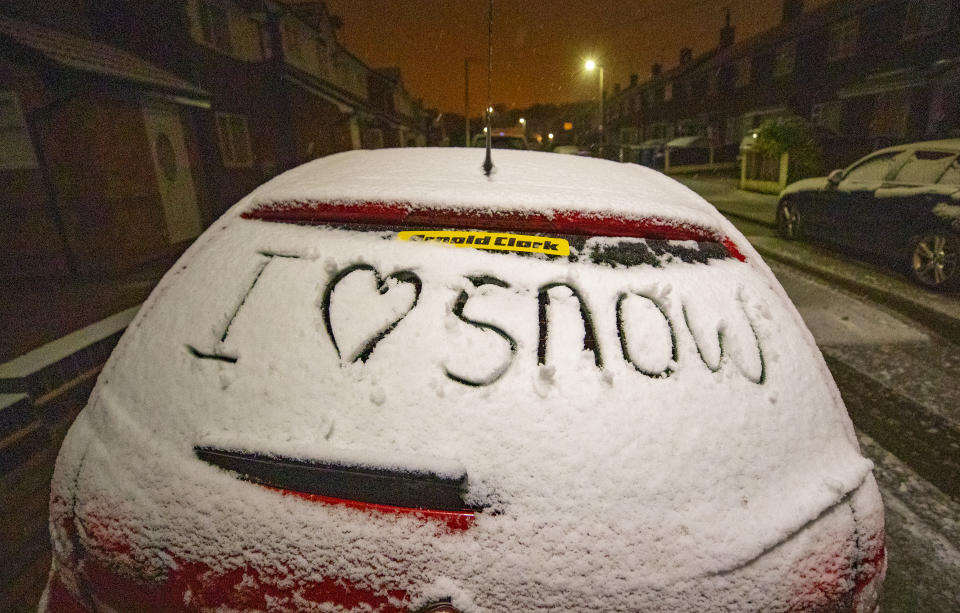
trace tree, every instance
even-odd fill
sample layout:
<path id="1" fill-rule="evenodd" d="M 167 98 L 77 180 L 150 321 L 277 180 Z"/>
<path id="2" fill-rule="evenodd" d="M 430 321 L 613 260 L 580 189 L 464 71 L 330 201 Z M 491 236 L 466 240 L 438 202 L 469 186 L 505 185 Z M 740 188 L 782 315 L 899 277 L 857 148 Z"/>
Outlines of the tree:
<path id="1" fill-rule="evenodd" d="M 809 123 L 797 116 L 787 116 L 764 122 L 757 131 L 756 149 L 762 155 L 779 159 L 782 153 L 789 153 L 788 182 L 794 182 L 800 179 L 818 175 L 822 172 L 822 152 Z"/>

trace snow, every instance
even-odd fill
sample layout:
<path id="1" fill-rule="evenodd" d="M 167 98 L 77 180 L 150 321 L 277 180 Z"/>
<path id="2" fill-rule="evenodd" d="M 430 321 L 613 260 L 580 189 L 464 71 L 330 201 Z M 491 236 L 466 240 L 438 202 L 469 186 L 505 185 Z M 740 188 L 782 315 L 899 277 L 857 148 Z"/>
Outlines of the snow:
<path id="1" fill-rule="evenodd" d="M 851 515 L 844 502 L 857 489 L 874 487 L 833 381 L 808 331 L 772 276 L 740 234 L 694 193 L 651 170 L 590 159 L 497 151 L 493 179 L 482 177 L 476 150 L 350 152 L 310 163 L 259 188 L 198 239 L 150 296 L 103 371 L 93 395 L 65 441 L 53 487 L 74 496 L 80 522 L 119 536 L 135 553 L 130 562 L 145 574 L 169 567 L 172 559 L 197 560 L 222 573 L 238 566 L 282 567 L 296 582 L 338 576 L 380 593 L 406 589 L 413 608 L 442 595 L 472 611 L 518 610 L 548 603 L 570 610 L 682 610 L 733 607 L 748 601 L 783 608 L 798 565 L 850 559 Z M 397 201 L 510 209 L 577 208 L 614 214 L 648 215 L 714 228 L 733 239 L 748 257 L 699 263 L 663 258 L 655 265 L 615 266 L 399 241 L 389 233 L 291 225 L 239 218 L 240 213 L 262 203 L 305 198 L 326 201 Z M 488 507 L 466 532 L 447 532 L 417 517 L 375 514 L 283 496 L 196 460 L 193 446 L 214 443 L 261 452 L 468 476 L 467 502 Z M 197 357 L 188 347 L 236 362 Z"/>
<path id="2" fill-rule="evenodd" d="M 133 319 L 140 307 L 136 306 L 111 316 L 42 346 L 14 359 L 0 365 L 0 379 L 19 379 L 24 378 L 73 354 L 82 349 L 124 329 Z"/>
<path id="3" fill-rule="evenodd" d="M 825 177 L 818 178 L 803 179 L 790 184 L 779 194 L 781 198 L 790 194 L 808 191 L 820 191 L 826 188 L 829 183 Z"/>
<path id="4" fill-rule="evenodd" d="M 279 202 L 315 201 L 336 203 L 347 202 L 411 202 L 422 208 L 458 206 L 482 207 L 493 211 L 534 211 L 546 214 L 560 210 L 573 210 L 617 216 L 663 218 L 713 229 L 721 227 L 726 221 L 712 207 L 691 191 L 656 171 L 634 164 L 610 164 L 603 160 L 554 155 L 550 153 L 498 150 L 494 152 L 495 174 L 487 179 L 479 169 L 484 157 L 475 149 L 441 149 L 418 148 L 346 152 L 310 162 L 271 181 L 255 191 L 244 206 L 234 210 L 234 215 L 267 204 Z"/>
<path id="5" fill-rule="evenodd" d="M 932 210 L 934 214 L 946 219 L 956 220 L 960 220 L 960 205 L 945 203 L 944 202 L 936 204 Z"/>
<path id="6" fill-rule="evenodd" d="M 917 158 L 915 153 L 898 172 L 895 179 L 897 183 L 912 184 L 932 184 L 936 182 L 955 158 L 955 154 L 939 153 L 920 153 L 927 156 L 940 156 L 935 159 Z"/>
<path id="7" fill-rule="evenodd" d="M 19 404 L 22 402 L 29 400 L 29 395 L 22 393 L 0 393 L 0 411 Z"/>

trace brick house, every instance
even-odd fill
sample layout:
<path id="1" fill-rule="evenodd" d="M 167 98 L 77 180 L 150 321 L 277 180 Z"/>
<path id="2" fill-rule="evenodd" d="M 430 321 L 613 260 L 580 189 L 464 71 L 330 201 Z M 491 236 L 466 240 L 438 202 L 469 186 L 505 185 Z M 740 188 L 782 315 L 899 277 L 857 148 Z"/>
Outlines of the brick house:
<path id="1" fill-rule="evenodd" d="M 200 157 L 197 123 L 209 103 L 207 91 L 138 57 L 100 42 L 0 15 L 0 111 L 4 128 L 0 136 L 0 213 L 5 221 L 0 226 L 1 275 L 8 276 L 60 274 L 71 271 L 87 274 L 110 273 L 152 259 L 195 237 L 213 214 L 198 161 Z"/>
<path id="2" fill-rule="evenodd" d="M 839 0 L 805 13 L 802 0 L 783 0 L 783 19 L 777 27 L 744 41 L 733 44 L 733 28 L 728 19 L 716 48 L 695 58 L 683 53 L 677 66 L 667 71 L 653 69 L 650 80 L 634 83 L 613 95 L 606 120 L 615 141 L 692 134 L 708 136 L 719 146 L 735 147 L 740 139 L 767 119 L 791 114 L 810 119 L 830 143 L 827 164 L 840 166 L 871 150 L 889 144 L 958 134 L 957 88 L 960 83 L 960 3 L 956 0 Z"/>
<path id="3" fill-rule="evenodd" d="M 120 0 L 51 0 L 52 8 L 24 0 L 12 0 L 0 10 L 16 17 L 1 17 L 0 108 L 12 129 L 6 132 L 0 176 L 6 186 L 3 205 L 5 247 L 2 275 L 115 273 L 182 247 L 220 214 L 266 179 L 310 159 L 349 149 L 425 144 L 425 131 L 420 110 L 403 87 L 399 72 L 374 71 L 335 39 L 341 22 L 318 0 L 163 0 L 141 4 Z"/>

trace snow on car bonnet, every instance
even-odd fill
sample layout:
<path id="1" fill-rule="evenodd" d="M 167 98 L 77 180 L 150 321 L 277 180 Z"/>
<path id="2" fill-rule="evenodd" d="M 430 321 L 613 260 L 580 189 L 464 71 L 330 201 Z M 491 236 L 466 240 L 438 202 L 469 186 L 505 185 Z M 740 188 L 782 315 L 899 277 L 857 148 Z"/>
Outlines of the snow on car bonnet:
<path id="1" fill-rule="evenodd" d="M 255 542 L 258 550 L 313 547 L 302 559 L 358 577 L 369 562 L 403 550 L 411 582 L 445 577 L 473 594 L 551 569 L 552 580 L 588 594 L 606 576 L 634 585 L 662 585 L 675 579 L 721 572 L 742 565 L 788 537 L 858 486 L 871 468 L 853 441 L 852 429 L 822 358 L 792 305 L 743 245 L 746 263 L 724 246 L 722 236 L 737 235 L 707 203 L 663 176 L 637 167 L 571 157 L 497 151 L 493 179 L 482 176 L 475 150 L 352 152 L 309 163 L 264 185 L 204 234 L 154 292 L 114 354 L 95 392 L 88 421 L 116 457 L 112 474 L 84 476 L 94 487 L 138 489 L 137 482 L 160 489 L 127 497 L 131 517 L 156 517 L 162 507 L 170 552 L 219 560 L 220 550 Z M 482 511 L 472 529 L 413 547 L 410 524 L 391 519 L 337 515 L 336 530 L 315 504 L 283 497 L 199 461 L 193 451 L 199 445 L 383 467 L 403 467 L 466 479 L 465 501 Z M 490 207 L 503 215 L 577 210 L 601 216 L 659 219 L 705 230 L 689 241 L 633 236 L 589 236 L 499 227 L 495 232 L 530 242 L 565 240 L 569 254 L 471 248 L 400 237 L 413 226 L 284 223 L 240 217 L 263 206 L 303 203 L 412 203 L 437 209 Z"/>

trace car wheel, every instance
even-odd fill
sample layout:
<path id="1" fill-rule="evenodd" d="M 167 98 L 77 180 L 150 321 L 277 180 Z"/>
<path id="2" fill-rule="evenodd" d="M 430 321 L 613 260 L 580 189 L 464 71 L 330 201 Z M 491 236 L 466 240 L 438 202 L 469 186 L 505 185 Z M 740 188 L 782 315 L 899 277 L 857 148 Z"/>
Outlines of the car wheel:
<path id="1" fill-rule="evenodd" d="M 776 223 L 778 234 L 784 238 L 792 240 L 802 237 L 801 228 L 800 216 L 797 204 L 789 200 L 784 200 L 780 202 L 777 210 Z"/>
<path id="2" fill-rule="evenodd" d="M 912 244 L 910 265 L 914 278 L 922 284 L 933 289 L 956 289 L 960 283 L 960 241 L 956 236 L 944 231 L 933 231 L 916 238 Z"/>

